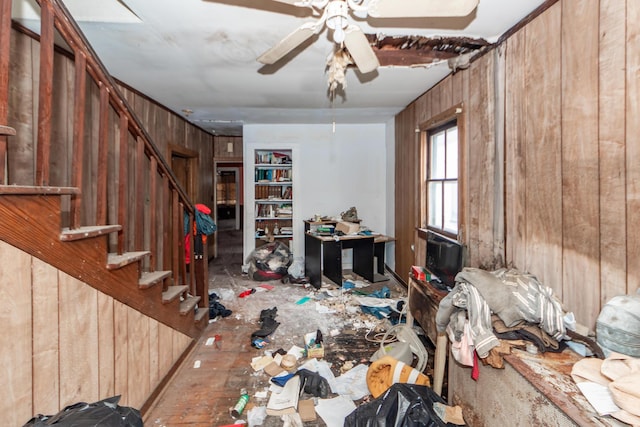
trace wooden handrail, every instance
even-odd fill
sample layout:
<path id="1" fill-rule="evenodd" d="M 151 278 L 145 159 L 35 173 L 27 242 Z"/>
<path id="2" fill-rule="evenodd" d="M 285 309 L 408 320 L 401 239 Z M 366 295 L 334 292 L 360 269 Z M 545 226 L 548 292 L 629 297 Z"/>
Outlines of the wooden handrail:
<path id="1" fill-rule="evenodd" d="M 36 0 L 41 9 L 39 86 L 38 91 L 37 144 L 32 182 L 19 184 L 46 187 L 52 184 L 74 187 L 79 190 L 70 195 L 68 225 L 70 229 L 77 229 L 84 225 L 107 225 L 116 221 L 121 227 L 108 244 L 120 255 L 129 252 L 149 252 L 150 256 L 142 264 L 142 270 L 153 272 L 158 269 L 172 269 L 173 283 L 187 285 L 189 293 L 201 297 L 200 306 L 209 306 L 205 287 L 196 284 L 208 282 L 194 276 L 195 269 L 188 270 L 185 259 L 184 221 L 195 222 L 195 208 L 159 150 L 61 0 Z M 75 73 L 73 101 L 71 154 L 69 159 L 60 155 L 60 142 L 53 129 L 54 73 L 54 38 L 57 34 L 62 37 L 71 50 Z M 8 129 L 9 52 L 11 27 L 11 0 L 0 0 L 0 127 Z M 7 131 L 0 134 L 0 184 L 5 184 L 6 153 Z M 98 92 L 97 133 L 86 125 L 91 110 L 87 110 L 87 102 L 95 100 L 96 88 Z M 70 164 L 70 176 L 60 172 L 55 161 L 61 157 Z M 192 243 L 190 247 L 191 260 L 194 260 Z"/>
<path id="2" fill-rule="evenodd" d="M 58 0 L 35 0 L 40 4 L 51 4 L 54 14 L 58 18 L 55 22 L 56 29 L 74 51 L 83 51 L 87 57 L 87 71 L 94 81 L 103 83 L 109 91 L 111 104 L 118 113 L 126 115 L 129 122 L 129 129 L 136 137 L 141 136 L 145 143 L 145 150 L 158 159 L 158 166 L 162 173 L 168 176 L 172 187 L 178 191 L 180 198 L 186 202 L 186 209 L 193 214 L 193 205 L 188 196 L 179 184 L 171 169 L 162 155 L 152 141 L 150 136 L 142 125 L 124 97 L 120 92 L 114 80 L 100 61 L 97 55 L 75 21 L 62 2 Z"/>

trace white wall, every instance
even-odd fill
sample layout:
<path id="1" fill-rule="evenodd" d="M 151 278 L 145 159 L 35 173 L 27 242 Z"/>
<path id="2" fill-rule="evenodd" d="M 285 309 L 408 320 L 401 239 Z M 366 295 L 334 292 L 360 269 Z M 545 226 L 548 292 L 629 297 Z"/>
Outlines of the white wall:
<path id="1" fill-rule="evenodd" d="M 243 136 L 245 167 L 245 192 L 246 202 L 244 224 L 244 255 L 245 259 L 254 247 L 254 209 L 250 202 L 253 198 L 253 150 L 257 148 L 293 148 L 294 245 L 293 250 L 295 256 L 304 256 L 304 225 L 302 221 L 316 214 L 333 216 L 338 215 L 352 206 L 356 207 L 363 224 L 375 231 L 385 234 L 393 233 L 393 228 L 387 229 L 389 212 L 393 212 L 393 197 L 388 199 L 388 166 L 387 155 L 390 138 L 385 124 L 336 125 L 334 134 L 332 125 L 244 125 Z"/>

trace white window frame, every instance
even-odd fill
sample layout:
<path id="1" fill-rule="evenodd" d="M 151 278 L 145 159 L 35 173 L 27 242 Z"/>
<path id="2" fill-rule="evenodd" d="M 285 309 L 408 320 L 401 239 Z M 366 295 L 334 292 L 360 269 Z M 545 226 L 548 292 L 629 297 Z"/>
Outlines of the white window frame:
<path id="1" fill-rule="evenodd" d="M 459 159 L 460 153 L 460 138 L 457 117 L 425 130 L 425 154 L 424 158 L 425 166 L 425 224 L 426 228 L 456 239 L 460 229 L 460 205 L 459 201 L 460 181 Z M 435 149 L 433 144 L 438 144 L 440 151 L 436 145 Z M 456 141 L 450 141 L 453 136 Z M 452 148 L 456 150 L 452 154 Z M 455 187 L 455 191 L 450 190 Z M 434 159 L 435 154 L 438 158 Z"/>

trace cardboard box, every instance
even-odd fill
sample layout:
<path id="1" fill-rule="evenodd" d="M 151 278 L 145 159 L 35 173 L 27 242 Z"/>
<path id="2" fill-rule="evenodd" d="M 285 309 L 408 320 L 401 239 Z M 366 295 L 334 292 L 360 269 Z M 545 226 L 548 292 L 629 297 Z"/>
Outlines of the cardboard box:
<path id="1" fill-rule="evenodd" d="M 347 222 L 343 221 L 339 221 L 341 222 L 338 222 L 335 228 L 336 231 L 340 231 L 346 235 L 353 234 L 357 233 L 360 229 L 360 225 L 356 223 Z"/>
<path id="2" fill-rule="evenodd" d="M 307 358 L 324 358 L 324 347 L 323 343 L 317 344 L 316 345 L 315 340 L 317 333 L 313 331 L 312 333 L 308 333 L 304 335 L 305 343 L 305 349 L 307 353 Z"/>
<path id="3" fill-rule="evenodd" d="M 427 269 L 425 267 L 417 266 L 415 266 L 415 265 L 411 267 L 411 273 L 413 277 L 417 280 L 422 281 L 427 281 L 431 280 L 431 276 Z"/>

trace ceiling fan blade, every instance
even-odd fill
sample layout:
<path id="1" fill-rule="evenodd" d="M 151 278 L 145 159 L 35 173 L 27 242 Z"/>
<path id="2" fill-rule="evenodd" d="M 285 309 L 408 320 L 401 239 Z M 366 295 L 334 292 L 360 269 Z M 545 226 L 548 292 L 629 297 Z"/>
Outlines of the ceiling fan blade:
<path id="1" fill-rule="evenodd" d="M 259 57 L 257 59 L 260 63 L 270 65 L 278 61 L 285 56 L 295 48 L 303 43 L 315 34 L 317 30 L 317 23 L 313 23 L 306 23 L 299 27 L 283 39 L 276 45 L 264 53 Z"/>
<path id="2" fill-rule="evenodd" d="M 468 16 L 477 6 L 480 0 L 379 0 L 371 0 L 368 5 L 368 15 L 375 18 L 409 18 L 432 17 L 449 17 Z"/>
<path id="3" fill-rule="evenodd" d="M 368 73 L 378 68 L 379 64 L 377 57 L 372 49 L 370 44 L 365 35 L 359 27 L 354 25 L 349 25 L 345 30 L 345 35 L 344 44 L 359 70 L 363 73 Z"/>

